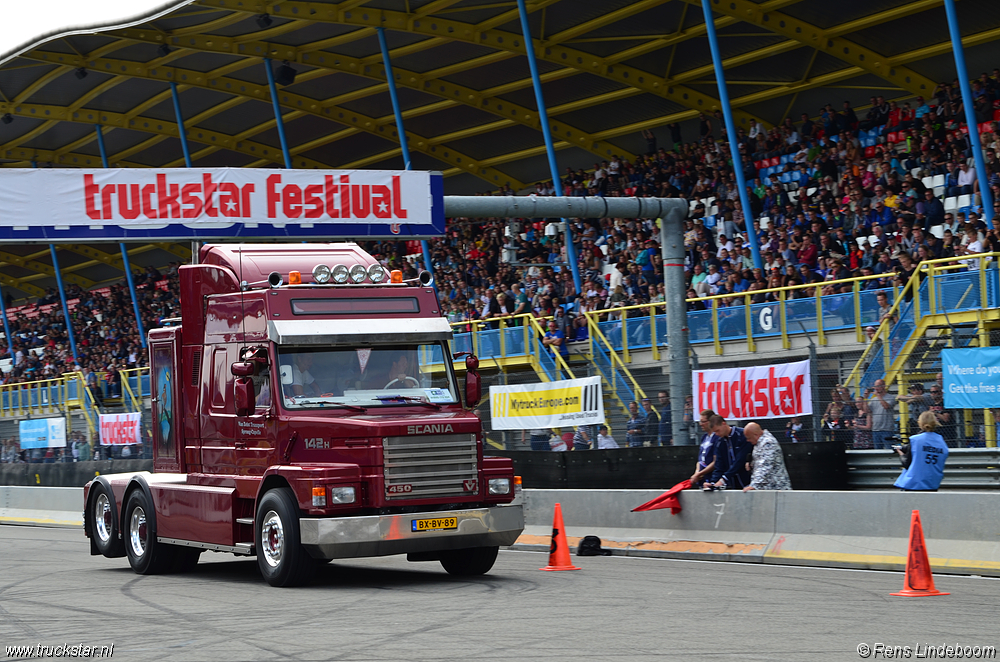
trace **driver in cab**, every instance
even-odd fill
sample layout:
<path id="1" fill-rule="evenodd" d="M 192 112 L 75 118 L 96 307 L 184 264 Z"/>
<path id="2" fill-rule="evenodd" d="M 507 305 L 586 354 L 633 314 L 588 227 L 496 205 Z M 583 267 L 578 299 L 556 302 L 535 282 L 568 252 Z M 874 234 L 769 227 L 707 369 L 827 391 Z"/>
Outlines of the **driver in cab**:
<path id="1" fill-rule="evenodd" d="M 411 366 L 410 361 L 406 353 L 400 353 L 395 356 L 389 372 L 389 381 L 384 388 L 398 388 L 407 389 L 420 387 L 419 381 L 414 377 L 408 374 L 411 370 Z"/>
<path id="2" fill-rule="evenodd" d="M 293 356 L 291 391 L 291 396 L 315 396 L 321 394 L 321 390 L 310 370 L 313 364 L 314 358 L 312 353 L 298 353 Z"/>

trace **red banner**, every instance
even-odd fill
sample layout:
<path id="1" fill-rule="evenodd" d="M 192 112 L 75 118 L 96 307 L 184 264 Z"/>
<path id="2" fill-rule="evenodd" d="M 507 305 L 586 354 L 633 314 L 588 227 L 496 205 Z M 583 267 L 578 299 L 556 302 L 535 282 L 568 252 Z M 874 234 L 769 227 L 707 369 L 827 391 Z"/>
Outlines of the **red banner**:
<path id="1" fill-rule="evenodd" d="M 120 414 L 100 414 L 100 429 L 99 433 L 101 445 L 128 445 L 141 443 L 141 413 L 124 413 Z"/>

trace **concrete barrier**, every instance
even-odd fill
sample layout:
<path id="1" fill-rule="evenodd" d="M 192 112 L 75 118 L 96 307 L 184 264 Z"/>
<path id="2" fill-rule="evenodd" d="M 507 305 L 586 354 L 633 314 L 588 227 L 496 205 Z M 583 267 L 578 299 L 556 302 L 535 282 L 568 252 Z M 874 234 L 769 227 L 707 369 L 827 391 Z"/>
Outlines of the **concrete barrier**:
<path id="1" fill-rule="evenodd" d="M 0 524 L 83 527 L 83 487 L 42 487 L 0 486 Z"/>
<path id="2" fill-rule="evenodd" d="M 931 565 L 935 572 L 1000 576 L 1000 538 L 996 522 L 1000 495 L 987 493 L 821 492 L 715 492 L 685 491 L 681 496 L 682 512 L 674 517 L 668 509 L 635 513 L 629 511 L 657 495 L 657 491 L 525 490 L 525 533 L 515 546 L 522 549 L 548 549 L 554 503 L 560 502 L 571 547 L 583 535 L 597 535 L 615 554 L 852 568 L 901 570 L 905 568 L 911 511 L 920 510 Z"/>

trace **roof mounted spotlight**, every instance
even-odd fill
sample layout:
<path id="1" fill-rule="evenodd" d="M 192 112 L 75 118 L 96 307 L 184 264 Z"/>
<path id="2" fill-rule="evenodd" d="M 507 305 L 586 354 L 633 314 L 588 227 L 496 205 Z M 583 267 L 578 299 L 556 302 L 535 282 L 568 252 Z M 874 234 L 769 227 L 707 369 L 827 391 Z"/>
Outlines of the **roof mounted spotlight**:
<path id="1" fill-rule="evenodd" d="M 367 270 L 363 264 L 355 264 L 350 268 L 349 273 L 351 280 L 355 283 L 361 283 L 367 275 Z"/>
<path id="2" fill-rule="evenodd" d="M 368 277 L 371 282 L 377 284 L 385 280 L 387 275 L 383 267 L 379 264 L 372 264 L 368 270 Z"/>
<path id="3" fill-rule="evenodd" d="M 10 124 L 13 122 L 14 118 L 10 113 L 5 113 L 0 119 L 3 123 L 4 124 Z"/>
<path id="4" fill-rule="evenodd" d="M 88 73 L 87 69 L 83 67 L 75 69 L 74 74 L 76 78 L 81 80 L 87 77 Z"/>
<path id="5" fill-rule="evenodd" d="M 326 264 L 317 264 L 312 271 L 314 282 L 321 284 L 325 284 L 330 281 L 331 274 L 331 270 Z"/>
<path id="6" fill-rule="evenodd" d="M 272 25 L 273 19 L 266 13 L 257 16 L 255 20 L 260 29 L 266 29 Z"/>
<path id="7" fill-rule="evenodd" d="M 285 87 L 291 85 L 295 82 L 297 71 L 289 65 L 289 61 L 284 61 L 282 66 L 278 67 L 275 73 L 275 84 Z"/>
<path id="8" fill-rule="evenodd" d="M 166 44 L 162 44 L 158 47 L 157 52 L 160 57 L 166 57 L 171 52 L 171 48 Z"/>
<path id="9" fill-rule="evenodd" d="M 347 282 L 349 274 L 349 270 L 347 266 L 343 264 L 335 264 L 331 271 L 331 277 L 334 283 L 339 284 L 343 284 Z"/>

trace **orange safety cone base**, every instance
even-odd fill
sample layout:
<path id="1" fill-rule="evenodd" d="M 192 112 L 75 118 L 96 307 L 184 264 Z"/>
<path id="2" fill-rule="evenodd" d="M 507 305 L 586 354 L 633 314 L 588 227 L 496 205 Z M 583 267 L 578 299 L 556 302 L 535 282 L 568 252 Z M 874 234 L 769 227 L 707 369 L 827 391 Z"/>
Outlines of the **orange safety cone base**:
<path id="1" fill-rule="evenodd" d="M 896 593 L 892 593 L 889 595 L 905 597 L 926 597 L 944 595 L 950 595 L 950 593 L 937 591 L 936 589 L 924 590 L 903 589 L 902 591 Z"/>
<path id="2" fill-rule="evenodd" d="M 554 515 L 552 540 L 548 565 L 540 570 L 551 571 L 581 570 L 581 568 L 574 566 L 571 561 L 567 539 L 565 533 L 561 508 L 560 504 L 556 503 L 554 507 Z"/>

